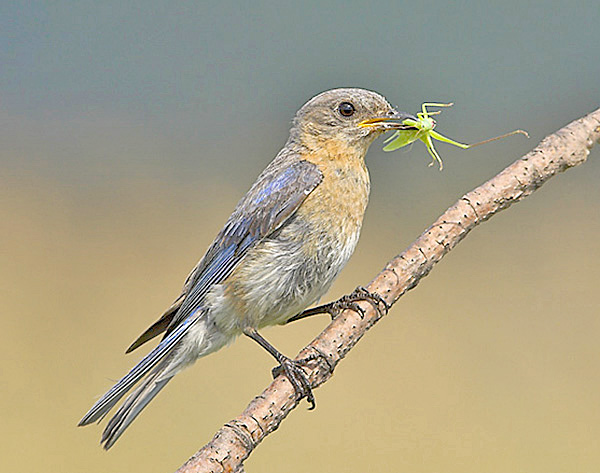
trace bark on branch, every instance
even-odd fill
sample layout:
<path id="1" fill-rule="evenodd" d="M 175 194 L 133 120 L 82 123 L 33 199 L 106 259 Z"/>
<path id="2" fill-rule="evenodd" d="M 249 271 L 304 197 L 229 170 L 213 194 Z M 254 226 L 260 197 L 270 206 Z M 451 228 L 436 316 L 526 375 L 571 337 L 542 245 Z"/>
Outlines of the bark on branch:
<path id="1" fill-rule="evenodd" d="M 600 142 L 600 108 L 586 116 L 573 122 L 541 141 L 537 147 L 482 185 L 462 197 L 431 225 L 409 248 L 389 262 L 367 287 L 369 291 L 378 293 L 391 305 L 429 273 L 434 265 L 463 239 L 474 227 L 529 195 L 558 173 L 583 163 L 595 142 Z M 298 405 L 294 389 L 285 376 L 279 376 L 261 394 L 257 396 L 239 416 L 224 425 L 207 445 L 203 447 L 180 468 L 177 473 L 222 472 L 243 472 L 243 463 L 263 439 L 278 428 L 283 419 Z M 313 341 L 300 352 L 297 358 L 316 357 L 307 366 L 306 373 L 313 388 L 320 386 L 331 377 L 336 366 L 362 337 L 383 316 L 367 303 L 360 303 L 365 312 L 363 319 L 357 312 L 346 310 L 326 327 Z"/>

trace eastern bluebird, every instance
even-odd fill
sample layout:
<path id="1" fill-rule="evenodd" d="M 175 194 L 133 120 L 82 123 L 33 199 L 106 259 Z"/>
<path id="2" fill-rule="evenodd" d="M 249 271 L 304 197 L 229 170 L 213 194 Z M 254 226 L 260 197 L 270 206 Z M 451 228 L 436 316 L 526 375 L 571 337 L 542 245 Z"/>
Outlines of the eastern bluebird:
<path id="1" fill-rule="evenodd" d="M 109 449 L 142 410 L 179 371 L 199 358 L 218 350 L 243 333 L 255 340 L 275 357 L 301 398 L 305 396 L 314 408 L 314 399 L 308 382 L 298 363 L 282 355 L 256 331 L 268 325 L 283 324 L 323 310 L 304 310 L 322 297 L 352 255 L 358 240 L 370 189 L 370 181 L 364 158 L 371 143 L 386 130 L 407 128 L 401 122 L 412 115 L 396 111 L 383 96 L 371 91 L 353 88 L 327 90 L 308 101 L 296 114 L 288 141 L 241 200 L 204 256 L 187 278 L 181 294 L 166 312 L 129 347 L 127 353 L 165 331 L 162 341 L 95 403 L 78 425 L 85 425 L 102 419 L 129 390 L 139 383 L 108 423 L 101 440 L 105 449 Z M 363 299 L 370 295 L 362 293 L 356 297 Z"/>

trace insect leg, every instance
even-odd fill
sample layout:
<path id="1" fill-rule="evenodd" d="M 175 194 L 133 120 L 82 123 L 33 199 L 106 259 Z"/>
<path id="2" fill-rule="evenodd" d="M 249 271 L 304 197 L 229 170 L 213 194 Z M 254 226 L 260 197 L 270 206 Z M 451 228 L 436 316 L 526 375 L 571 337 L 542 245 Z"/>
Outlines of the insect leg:
<path id="1" fill-rule="evenodd" d="M 443 163 L 433 144 L 430 133 L 421 138 L 421 139 L 425 144 L 429 152 L 433 159 L 433 161 L 428 165 L 431 166 L 436 162 L 438 162 L 440 171 L 443 169 Z"/>
<path id="2" fill-rule="evenodd" d="M 432 130 L 430 134 L 433 139 L 457 146 L 463 149 L 467 149 L 471 147 L 473 145 L 464 144 L 453 140 L 444 136 L 439 133 Z"/>

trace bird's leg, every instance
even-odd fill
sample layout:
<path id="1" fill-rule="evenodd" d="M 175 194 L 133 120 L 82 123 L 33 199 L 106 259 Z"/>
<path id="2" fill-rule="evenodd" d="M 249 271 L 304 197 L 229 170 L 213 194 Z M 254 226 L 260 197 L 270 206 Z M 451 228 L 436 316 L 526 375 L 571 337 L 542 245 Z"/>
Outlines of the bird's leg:
<path id="1" fill-rule="evenodd" d="M 348 309 L 354 310 L 364 317 L 364 310 L 356 302 L 363 301 L 369 302 L 382 316 L 388 313 L 390 305 L 384 300 L 382 296 L 374 292 L 370 292 L 362 286 L 358 286 L 351 294 L 342 297 L 336 301 L 313 308 L 307 310 L 290 318 L 286 323 L 306 318 L 313 315 L 325 313 L 329 313 L 333 321 L 343 310 Z"/>
<path id="2" fill-rule="evenodd" d="M 287 377 L 300 397 L 306 397 L 310 405 L 309 410 L 315 409 L 315 401 L 310 384 L 306 376 L 301 367 L 300 362 L 291 359 L 282 354 L 265 339 L 253 328 L 248 328 L 244 330 L 244 334 L 255 341 L 272 355 L 281 365 L 272 370 L 274 378 L 283 372 Z"/>

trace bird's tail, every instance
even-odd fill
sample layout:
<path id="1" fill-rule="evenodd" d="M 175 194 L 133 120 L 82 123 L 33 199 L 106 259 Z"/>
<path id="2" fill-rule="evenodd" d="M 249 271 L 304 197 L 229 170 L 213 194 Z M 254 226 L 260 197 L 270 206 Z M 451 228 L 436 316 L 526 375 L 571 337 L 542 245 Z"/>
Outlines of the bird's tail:
<path id="1" fill-rule="evenodd" d="M 102 419 L 131 388 L 140 383 L 138 387 L 132 392 L 109 423 L 103 434 L 102 441 L 106 449 L 110 448 L 127 427 L 178 371 L 193 360 L 191 355 L 185 352 L 183 357 L 179 356 L 176 349 L 188 331 L 188 329 L 196 323 L 201 313 L 189 317 L 164 339 L 149 353 L 94 404 L 81 420 L 78 425 L 83 426 Z"/>
<path id="2" fill-rule="evenodd" d="M 101 442 L 106 450 L 110 448 L 147 405 L 173 377 L 175 373 L 170 368 L 169 359 L 166 359 L 156 367 L 126 399 L 108 423 L 102 435 Z"/>

